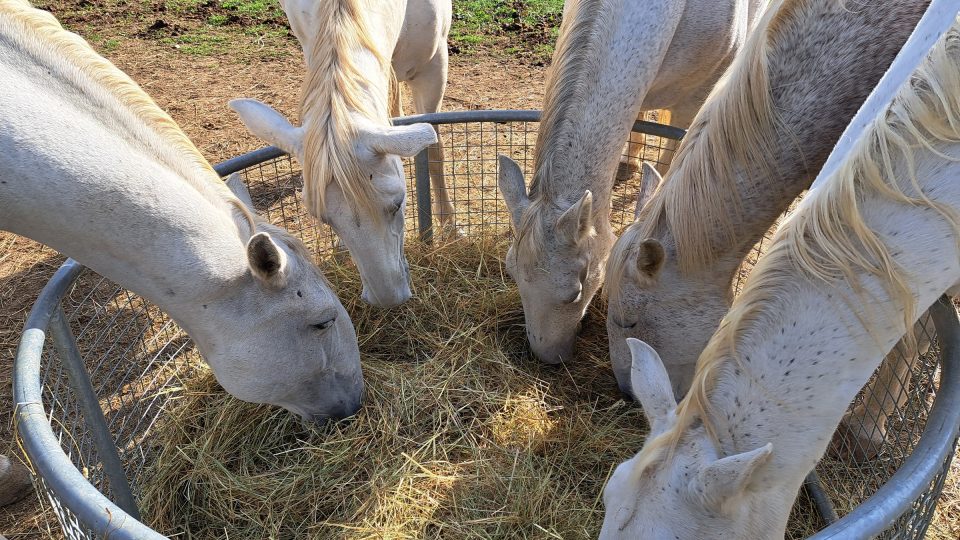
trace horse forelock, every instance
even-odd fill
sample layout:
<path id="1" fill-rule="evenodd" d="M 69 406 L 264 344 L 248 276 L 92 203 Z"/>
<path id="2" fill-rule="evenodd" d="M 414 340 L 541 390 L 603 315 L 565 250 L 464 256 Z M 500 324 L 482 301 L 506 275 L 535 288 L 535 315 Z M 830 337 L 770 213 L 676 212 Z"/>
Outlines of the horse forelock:
<path id="1" fill-rule="evenodd" d="M 571 241 L 580 253 L 595 253 L 596 243 L 599 236 L 596 227 L 591 227 L 588 233 L 582 237 L 575 240 L 562 235 L 557 234 L 557 225 L 560 218 L 569 207 L 565 208 L 556 202 L 541 198 L 533 200 L 521 216 L 519 225 L 515 231 L 514 247 L 517 264 L 530 270 L 544 265 L 548 250 L 560 246 L 569 246 Z"/>
<path id="2" fill-rule="evenodd" d="M 367 15 L 373 8 L 363 0 L 330 0 L 315 3 L 316 19 L 321 22 L 304 47 L 307 70 L 302 95 L 301 114 L 304 124 L 304 197 L 309 210 L 315 217 L 321 217 L 325 208 L 325 191 L 330 182 L 335 182 L 355 209 L 371 216 L 380 224 L 382 216 L 376 207 L 377 189 L 362 169 L 356 157 L 355 143 L 358 134 L 351 116 L 358 114 L 385 126 L 388 122 L 388 95 L 392 74 L 388 51 L 381 51 L 370 33 Z M 357 53 L 365 50 L 374 57 L 381 71 L 373 77 L 362 69 L 357 60 Z"/>
<path id="3" fill-rule="evenodd" d="M 914 151 L 921 147 L 946 160 L 957 160 L 934 149 L 936 143 L 960 143 L 960 95 L 954 89 L 960 87 L 960 18 L 946 35 L 938 42 L 908 84 L 903 87 L 888 108 L 876 118 L 844 163 L 802 206 L 797 217 L 791 219 L 775 235 L 770 249 L 760 260 L 698 360 L 690 390 L 677 407 L 676 421 L 669 429 L 645 445 L 638 456 L 632 476 L 637 482 L 644 471 L 677 447 L 697 419 L 715 441 L 717 432 L 711 420 L 710 395 L 717 383 L 718 373 L 730 362 L 739 362 L 738 349 L 753 330 L 763 323 L 773 301 L 791 296 L 799 278 L 835 287 L 841 280 L 849 284 L 854 297 L 844 299 L 850 304 L 868 294 L 859 284 L 861 274 L 876 278 L 903 315 L 904 328 L 912 329 L 916 314 L 908 273 L 896 263 L 889 247 L 866 223 L 859 202 L 867 194 L 907 205 L 930 208 L 950 226 L 960 250 L 960 211 L 931 199 L 922 190 L 916 174 Z M 870 336 L 877 332 L 868 313 L 854 311 Z M 910 173 L 905 182 L 896 175 L 895 167 L 899 164 Z M 908 348 L 913 335 L 907 331 Z"/>
<path id="4" fill-rule="evenodd" d="M 544 199 L 538 198 L 532 201 L 520 218 L 520 222 L 516 228 L 514 244 L 516 260 L 518 265 L 529 269 L 541 262 L 544 254 L 545 229 L 544 224 Z"/>

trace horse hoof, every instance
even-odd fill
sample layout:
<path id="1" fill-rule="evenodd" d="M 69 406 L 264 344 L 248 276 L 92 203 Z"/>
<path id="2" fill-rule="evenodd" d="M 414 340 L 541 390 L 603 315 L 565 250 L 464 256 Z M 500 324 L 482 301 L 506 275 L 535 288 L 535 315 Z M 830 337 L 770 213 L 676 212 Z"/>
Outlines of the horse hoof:
<path id="1" fill-rule="evenodd" d="M 857 463 L 867 462 L 879 455 L 886 441 L 885 430 L 877 426 L 871 429 L 861 424 L 861 419 L 847 415 L 840 423 L 831 442 L 830 451 L 834 456 Z"/>
<path id="2" fill-rule="evenodd" d="M 0 507 L 7 506 L 16 502 L 24 498 L 31 493 L 33 489 L 30 472 L 20 464 L 10 460 L 7 456 L 0 455 Z"/>
<path id="3" fill-rule="evenodd" d="M 615 178 L 615 186 L 633 179 L 639 173 L 640 169 L 636 161 L 630 160 L 632 161 L 621 161 L 618 166 Z"/>
<path id="4" fill-rule="evenodd" d="M 437 235 L 442 239 L 449 240 L 453 240 L 465 237 L 465 231 L 455 223 L 451 221 L 451 223 L 442 224 L 437 230 Z"/>

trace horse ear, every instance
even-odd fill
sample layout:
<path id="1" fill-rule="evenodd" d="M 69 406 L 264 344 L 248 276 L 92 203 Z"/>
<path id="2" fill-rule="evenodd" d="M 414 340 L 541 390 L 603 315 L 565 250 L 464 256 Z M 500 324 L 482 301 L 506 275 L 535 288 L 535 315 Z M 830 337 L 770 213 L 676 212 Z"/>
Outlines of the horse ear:
<path id="1" fill-rule="evenodd" d="M 362 132 L 359 140 L 375 153 L 389 155 L 396 155 L 402 157 L 413 157 L 429 145 L 437 143 L 438 139 L 437 132 L 430 124 L 420 123 L 407 126 L 393 126 L 381 130 Z"/>
<path id="2" fill-rule="evenodd" d="M 581 199 L 562 214 L 557 221 L 557 230 L 562 235 L 571 243 L 576 244 L 580 242 L 593 231 L 592 218 L 592 200 L 593 198 L 591 190 L 586 190 Z"/>
<path id="3" fill-rule="evenodd" d="M 252 236 L 248 242 L 247 247 L 248 262 L 252 272 L 255 277 L 270 287 L 275 288 L 281 288 L 286 285 L 288 269 L 288 262 L 286 254 L 273 240 L 267 232 L 261 232 Z"/>
<path id="4" fill-rule="evenodd" d="M 655 350 L 648 344 L 638 339 L 628 338 L 627 343 L 632 355 L 631 378 L 631 389 L 634 398 L 640 402 L 651 428 L 655 425 L 667 419 L 676 407 L 676 402 L 668 375 L 661 359 Z"/>
<path id="5" fill-rule="evenodd" d="M 253 201 L 248 189 L 241 176 L 239 173 L 233 173 L 228 178 L 225 183 L 230 190 L 251 212 L 255 212 Z"/>
<path id="6" fill-rule="evenodd" d="M 498 186 L 511 215 L 511 219 L 515 228 L 519 227 L 522 215 L 530 203 L 522 170 L 516 162 L 504 155 L 498 155 Z"/>
<path id="7" fill-rule="evenodd" d="M 738 454 L 720 459 L 702 468 L 697 474 L 691 484 L 707 506 L 718 510 L 722 508 L 724 502 L 731 498 L 741 495 L 748 490 L 758 469 L 768 462 L 772 453 L 772 443 L 749 452 Z"/>
<path id="8" fill-rule="evenodd" d="M 665 261 L 665 251 L 661 243 L 654 239 L 650 238 L 642 241 L 637 248 L 636 266 L 638 271 L 644 278 L 651 279 L 655 278 L 662 268 Z"/>
<path id="9" fill-rule="evenodd" d="M 663 179 L 659 172 L 648 162 L 644 161 L 641 167 L 641 182 L 634 216 L 635 220 L 639 217 L 641 210 L 645 206 L 659 186 L 662 183 Z"/>
<path id="10" fill-rule="evenodd" d="M 259 101 L 251 99 L 234 99 L 229 102 L 229 107 L 239 115 L 241 120 L 251 133 L 269 144 L 274 145 L 303 162 L 303 141 L 304 133 L 302 127 L 295 127 L 277 111 Z"/>

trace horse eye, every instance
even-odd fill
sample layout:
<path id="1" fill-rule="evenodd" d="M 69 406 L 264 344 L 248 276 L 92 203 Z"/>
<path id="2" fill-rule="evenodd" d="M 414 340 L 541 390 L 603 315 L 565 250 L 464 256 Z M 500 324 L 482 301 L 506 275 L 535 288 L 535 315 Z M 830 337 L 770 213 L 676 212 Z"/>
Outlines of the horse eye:
<path id="1" fill-rule="evenodd" d="M 582 285 L 579 290 L 576 293 L 576 294 L 569 298 L 565 303 L 570 304 L 572 304 L 578 302 L 582 297 Z"/>
<path id="2" fill-rule="evenodd" d="M 336 317 L 334 317 L 324 322 L 310 325 L 311 327 L 317 330 L 326 330 L 334 324 Z"/>

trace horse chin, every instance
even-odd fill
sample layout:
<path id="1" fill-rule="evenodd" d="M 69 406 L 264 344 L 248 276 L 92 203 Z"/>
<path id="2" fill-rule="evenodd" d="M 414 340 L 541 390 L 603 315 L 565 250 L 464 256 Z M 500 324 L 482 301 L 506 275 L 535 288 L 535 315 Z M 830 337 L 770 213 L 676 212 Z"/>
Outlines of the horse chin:
<path id="1" fill-rule="evenodd" d="M 413 296 L 408 284 L 404 284 L 404 286 L 376 294 L 371 292 L 370 288 L 364 287 L 361 295 L 361 299 L 368 304 L 382 308 L 390 308 L 395 307 L 406 302 Z"/>
<path id="2" fill-rule="evenodd" d="M 539 360 L 547 364 L 553 365 L 557 365 L 563 362 L 572 360 L 575 353 L 575 338 L 576 334 L 574 333 L 572 339 L 565 339 L 560 342 L 543 344 L 543 342 L 530 340 L 533 353 Z"/>

